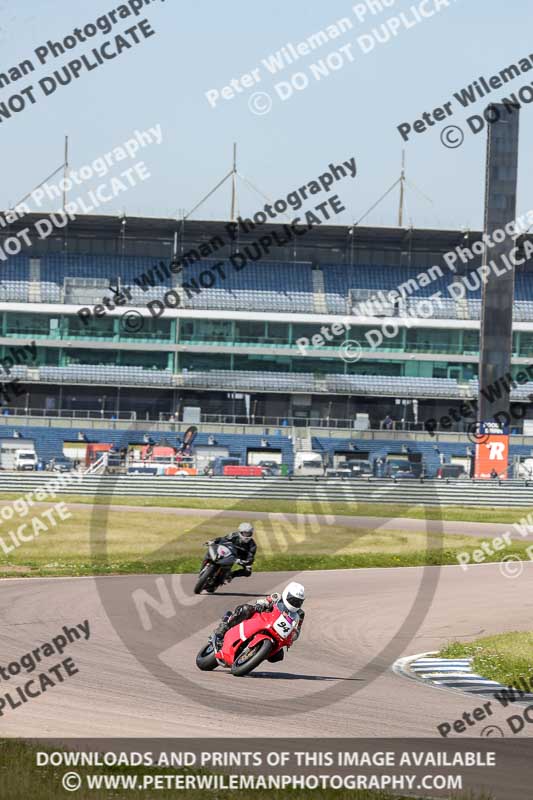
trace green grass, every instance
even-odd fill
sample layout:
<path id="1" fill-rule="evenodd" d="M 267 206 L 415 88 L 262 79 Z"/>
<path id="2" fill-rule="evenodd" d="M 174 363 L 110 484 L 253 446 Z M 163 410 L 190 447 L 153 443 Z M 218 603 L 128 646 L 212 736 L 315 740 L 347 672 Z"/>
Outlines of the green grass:
<path id="1" fill-rule="evenodd" d="M 442 649 L 439 655 L 445 658 L 473 657 L 472 667 L 474 671 L 489 679 L 497 681 L 506 686 L 514 686 L 519 689 L 523 688 L 523 681 L 529 686 L 533 687 L 533 632 L 511 632 L 482 638 L 469 643 L 452 642 Z"/>
<path id="2" fill-rule="evenodd" d="M 208 539 L 223 535 L 234 527 L 236 521 L 218 516 L 209 517 L 150 512 L 142 509 L 125 512 L 85 504 L 69 510 L 72 516 L 6 554 L 0 546 L 0 576 L 24 577 L 35 576 L 152 573 L 189 573 L 197 571 L 205 549 L 203 543 Z M 258 551 L 255 567 L 258 571 L 300 571 L 308 569 L 327 570 L 343 568 L 392 567 L 457 564 L 457 553 L 479 548 L 480 540 L 469 536 L 379 529 L 379 518 L 374 528 L 351 528 L 338 519 L 336 525 L 328 525 L 313 518 L 292 521 L 282 517 L 269 517 L 255 522 Z M 516 542 L 504 552 L 527 560 L 527 542 Z M 9 530 L 16 530 L 21 521 L 0 524 L 0 537 L 5 545 L 10 545 Z M 31 509 L 32 514 L 24 518 L 27 525 L 26 534 L 31 530 L 31 518 L 41 517 L 47 508 L 44 504 Z M 497 551 L 486 560 L 500 561 L 502 553 Z"/>
<path id="3" fill-rule="evenodd" d="M 60 499 L 68 503 L 81 503 L 93 506 L 125 505 L 179 508 L 193 508 L 244 511 L 257 511 L 289 513 L 330 514 L 353 516 L 370 516 L 392 518 L 400 517 L 418 519 L 458 521 L 514 523 L 519 521 L 527 513 L 526 509 L 508 508 L 491 508 L 452 506 L 439 506 L 433 507 L 381 502 L 355 502 L 299 500 L 277 500 L 256 498 L 252 499 L 214 498 L 101 496 L 97 498 L 85 495 L 61 495 Z M 12 493 L 0 493 L 1 501 L 15 500 L 19 495 Z"/>
<path id="4" fill-rule="evenodd" d="M 69 793 L 62 788 L 61 779 L 65 772 L 77 771 L 81 776 L 103 774 L 110 775 L 177 774 L 192 774 L 197 770 L 168 770 L 161 768 L 138 767 L 81 768 L 36 766 L 36 752 L 51 749 L 38 744 L 11 739 L 0 740 L 0 778 L 1 796 L 7 800 L 27 800 L 32 797 L 41 800 L 64 800 L 75 797 L 79 800 L 109 800 L 113 798 L 126 797 L 135 800 L 148 800 L 156 797 L 160 800 L 233 800 L 409 800 L 405 797 L 381 792 L 363 791 L 303 791 L 299 790 L 271 791 L 224 791 L 216 792 L 172 790 L 142 791 L 129 791 L 119 794 L 117 790 L 81 790 Z M 488 795 L 477 795 L 478 800 L 489 800 Z M 469 800 L 474 800 L 474 795 L 468 794 Z M 468 795 L 461 795 L 465 800 Z"/>

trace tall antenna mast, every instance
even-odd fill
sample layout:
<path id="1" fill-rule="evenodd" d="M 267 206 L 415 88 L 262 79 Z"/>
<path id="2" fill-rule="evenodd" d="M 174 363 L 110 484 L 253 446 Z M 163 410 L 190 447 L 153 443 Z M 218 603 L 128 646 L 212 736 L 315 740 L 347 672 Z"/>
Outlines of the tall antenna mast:
<path id="1" fill-rule="evenodd" d="M 233 148 L 233 157 L 232 180 L 232 189 L 231 212 L 231 221 L 234 222 L 235 220 L 235 214 L 237 195 L 237 187 L 236 183 L 237 175 L 237 145 L 238 144 L 234 143 Z"/>
<path id="2" fill-rule="evenodd" d="M 68 136 L 65 136 L 64 159 L 64 167 L 63 176 L 64 180 L 63 187 L 63 212 L 65 211 L 67 198 L 66 182 L 68 177 L 69 165 L 68 161 L 69 157 L 69 141 Z"/>
<path id="3" fill-rule="evenodd" d="M 398 218 L 398 226 L 403 228 L 404 203 L 405 175 L 405 148 L 402 151 L 402 164 L 400 178 L 399 180 L 400 184 L 399 215 Z"/>

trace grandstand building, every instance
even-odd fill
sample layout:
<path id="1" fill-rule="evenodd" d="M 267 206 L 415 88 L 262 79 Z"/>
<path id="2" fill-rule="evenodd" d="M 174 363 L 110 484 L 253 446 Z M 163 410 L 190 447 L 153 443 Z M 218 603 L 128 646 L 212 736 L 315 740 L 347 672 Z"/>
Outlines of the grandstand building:
<path id="1" fill-rule="evenodd" d="M 357 414 L 368 414 L 370 427 L 378 430 L 388 414 L 400 430 L 421 429 L 426 419 L 439 418 L 477 396 L 481 286 L 475 279 L 479 258 L 458 260 L 453 272 L 444 256 L 459 247 L 468 248 L 481 241 L 481 232 L 319 226 L 309 230 L 270 225 L 236 227 L 230 237 L 228 223 L 86 216 L 0 264 L 1 359 L 15 361 L 8 378 L 16 377 L 23 389 L 3 404 L 12 413 L 34 409 L 52 415 L 98 413 L 105 419 L 181 420 L 185 409 L 195 408 L 203 422 L 352 428 Z M 533 352 L 533 273 L 526 257 L 516 271 L 513 352 L 513 375 L 529 365 Z M 512 396 L 528 419 L 533 381 L 514 386 Z M 32 214 L 1 231 L 0 242 L 33 222 Z M 371 347 L 372 331 L 380 330 L 381 316 L 390 320 L 380 345 Z M 428 317 L 421 315 L 419 302 L 441 292 Z M 459 297 L 448 289 L 463 276 L 469 280 L 467 293 Z M 469 421 L 459 416 L 447 429 L 464 432 Z M 33 341 L 36 355 L 19 351 Z M 342 346 L 346 339 L 359 343 L 347 351 Z M 515 430 L 522 431 L 523 420 L 517 420 Z M 389 298 L 401 286 L 400 297 Z M 429 270 L 430 280 L 419 280 Z"/>

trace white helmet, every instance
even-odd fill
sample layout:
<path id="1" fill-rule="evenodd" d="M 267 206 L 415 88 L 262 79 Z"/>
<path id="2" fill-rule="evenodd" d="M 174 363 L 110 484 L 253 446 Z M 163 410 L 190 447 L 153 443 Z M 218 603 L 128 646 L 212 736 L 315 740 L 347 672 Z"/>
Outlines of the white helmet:
<path id="1" fill-rule="evenodd" d="M 250 523 L 244 522 L 239 525 L 238 532 L 239 536 L 242 541 L 250 540 L 253 536 L 254 531 L 253 527 Z"/>
<path id="2" fill-rule="evenodd" d="M 305 592 L 304 587 L 302 584 L 295 582 L 291 582 L 284 588 L 282 595 L 282 599 L 285 606 L 291 611 L 295 612 L 302 606 L 305 598 Z"/>

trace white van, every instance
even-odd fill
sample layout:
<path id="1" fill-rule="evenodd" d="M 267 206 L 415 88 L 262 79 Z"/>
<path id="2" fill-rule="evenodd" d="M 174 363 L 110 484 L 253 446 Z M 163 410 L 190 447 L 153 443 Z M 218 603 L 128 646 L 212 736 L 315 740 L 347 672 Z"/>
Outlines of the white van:
<path id="1" fill-rule="evenodd" d="M 294 472 L 294 476 L 324 476 L 324 465 L 322 455 L 313 451 L 299 451 L 295 453 Z"/>
<path id="2" fill-rule="evenodd" d="M 15 452 L 15 470 L 35 470 L 37 467 L 37 456 L 34 450 L 28 450 L 20 449 Z"/>

